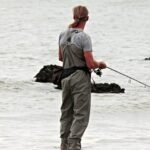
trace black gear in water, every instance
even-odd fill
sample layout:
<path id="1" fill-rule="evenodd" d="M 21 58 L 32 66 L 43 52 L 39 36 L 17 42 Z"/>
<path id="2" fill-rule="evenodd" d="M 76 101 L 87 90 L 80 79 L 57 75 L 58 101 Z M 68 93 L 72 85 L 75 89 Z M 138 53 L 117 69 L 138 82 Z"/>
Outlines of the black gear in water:
<path id="1" fill-rule="evenodd" d="M 56 74 L 56 72 L 62 68 L 63 67 L 56 65 L 54 65 L 50 64 L 52 65 L 47 65 L 40 69 L 40 70 L 35 76 L 35 81 L 38 82 L 47 82 L 52 83 L 56 85 L 57 85 L 56 89 L 61 89 L 61 86 L 56 84 L 53 79 L 54 77 L 54 71 Z M 91 92 L 94 93 L 124 93 L 125 91 L 125 89 L 120 87 L 118 84 L 112 83 L 91 83 Z M 95 69 L 94 72 L 99 76 L 103 75 L 102 74 L 101 70 L 99 69 Z"/>
<path id="2" fill-rule="evenodd" d="M 150 56 L 149 58 L 145 58 L 145 60 L 150 60 Z"/>

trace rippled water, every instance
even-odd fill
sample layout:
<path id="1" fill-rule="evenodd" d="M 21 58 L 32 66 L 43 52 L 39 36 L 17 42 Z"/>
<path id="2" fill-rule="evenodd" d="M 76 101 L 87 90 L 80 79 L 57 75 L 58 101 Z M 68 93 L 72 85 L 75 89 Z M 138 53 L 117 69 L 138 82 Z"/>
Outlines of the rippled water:
<path id="1" fill-rule="evenodd" d="M 84 4 L 90 9 L 90 20 L 86 26 L 85 31 L 90 34 L 92 38 L 94 54 L 96 58 L 105 60 L 109 66 L 135 78 L 149 85 L 150 85 L 150 62 L 143 59 L 150 56 L 150 0 L 107 0 L 96 1 L 89 0 L 85 1 L 79 0 L 75 1 L 71 0 L 4 0 L 0 0 L 0 79 L 0 149 L 7 150 L 52 150 L 59 149 L 59 123 L 61 99 L 61 91 L 54 89 L 54 85 L 47 83 L 35 83 L 33 77 L 39 71 L 43 65 L 54 64 L 60 64 L 57 58 L 58 40 L 58 36 L 61 31 L 65 29 L 72 20 L 72 7 L 79 4 Z M 95 150 L 150 150 L 150 89 L 133 81 L 130 83 L 129 79 L 107 69 L 103 71 L 103 76 L 100 78 L 94 74 L 92 76 L 96 82 L 113 82 L 117 83 L 127 90 L 124 94 L 92 94 L 92 105 L 90 122 L 83 138 L 83 149 L 86 150 L 90 149 Z"/>

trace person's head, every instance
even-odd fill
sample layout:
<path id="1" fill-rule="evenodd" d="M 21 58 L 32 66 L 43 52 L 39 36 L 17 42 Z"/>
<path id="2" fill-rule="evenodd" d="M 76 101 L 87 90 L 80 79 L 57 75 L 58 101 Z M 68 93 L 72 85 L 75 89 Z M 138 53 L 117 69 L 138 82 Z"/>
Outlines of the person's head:
<path id="1" fill-rule="evenodd" d="M 86 20 L 87 22 L 89 18 L 88 13 L 89 13 L 87 8 L 84 6 L 79 5 L 79 6 L 74 7 L 73 10 L 73 16 L 74 22 L 68 26 L 70 27 L 68 28 L 79 28 L 77 27 L 81 24 L 85 24 L 86 22 Z"/>

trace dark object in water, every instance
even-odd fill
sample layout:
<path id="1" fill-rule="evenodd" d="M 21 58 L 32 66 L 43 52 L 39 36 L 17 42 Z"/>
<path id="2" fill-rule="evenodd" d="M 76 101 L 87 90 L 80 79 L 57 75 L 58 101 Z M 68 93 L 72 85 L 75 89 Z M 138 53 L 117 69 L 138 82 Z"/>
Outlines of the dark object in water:
<path id="1" fill-rule="evenodd" d="M 144 60 L 150 60 L 150 56 L 149 58 L 145 58 Z"/>
<path id="2" fill-rule="evenodd" d="M 92 91 L 94 93 L 124 93 L 125 91 L 125 89 L 122 89 L 118 84 L 114 83 L 109 83 L 111 84 L 107 83 L 100 83 L 96 84 L 92 84 L 91 92 Z"/>
<path id="3" fill-rule="evenodd" d="M 61 74 L 62 68 L 63 67 L 56 65 L 47 65 L 43 67 L 35 76 L 36 79 L 34 80 L 37 82 L 48 82 L 52 83 L 57 84 L 56 78 L 58 78 L 56 76 L 59 71 Z M 58 76 L 60 77 L 59 74 Z"/>
<path id="4" fill-rule="evenodd" d="M 47 65 L 43 67 L 35 76 L 35 81 L 38 82 L 46 82 L 55 83 L 53 84 L 57 85 L 56 89 L 61 89 L 61 86 L 55 82 L 56 80 L 59 76 L 59 74 L 57 78 L 56 76 L 56 72 L 61 72 L 62 67 L 57 65 Z M 91 83 L 91 92 L 94 93 L 124 93 L 125 89 L 122 89 L 118 84 L 114 83 L 109 83 L 111 84 L 107 83 Z"/>

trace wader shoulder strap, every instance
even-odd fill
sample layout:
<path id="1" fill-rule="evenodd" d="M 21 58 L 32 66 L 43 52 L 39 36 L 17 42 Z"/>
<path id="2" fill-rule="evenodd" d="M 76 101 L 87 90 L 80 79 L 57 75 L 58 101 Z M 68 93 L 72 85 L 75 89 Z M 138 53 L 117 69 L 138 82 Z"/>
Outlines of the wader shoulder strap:
<path id="1" fill-rule="evenodd" d="M 69 31 L 68 29 L 67 33 L 68 31 L 67 36 L 68 36 L 65 44 L 64 43 L 63 52 L 65 51 L 65 48 L 69 47 L 70 49 L 72 44 L 71 41 L 72 35 L 73 33 L 77 33 L 82 32 L 77 30 Z M 72 58 L 71 58 L 71 60 L 75 60 Z M 64 67 L 64 62 L 63 64 L 63 69 Z M 72 57 L 71 55 L 69 56 Z"/>

